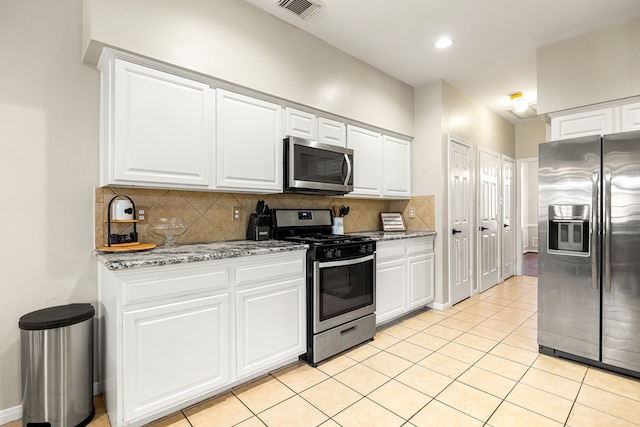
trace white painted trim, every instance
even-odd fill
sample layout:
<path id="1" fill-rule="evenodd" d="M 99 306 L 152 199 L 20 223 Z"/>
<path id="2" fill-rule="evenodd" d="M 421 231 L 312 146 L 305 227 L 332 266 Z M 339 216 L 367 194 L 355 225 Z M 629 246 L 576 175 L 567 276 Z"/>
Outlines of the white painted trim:
<path id="1" fill-rule="evenodd" d="M 447 310 L 447 309 L 451 308 L 451 303 L 442 304 L 440 303 L 433 302 L 428 304 L 427 303 L 427 307 L 438 310 L 443 311 Z"/>
<path id="2" fill-rule="evenodd" d="M 0 411 L 0 425 L 8 424 L 8 423 L 22 419 L 22 404 L 14 407 L 5 409 Z"/>

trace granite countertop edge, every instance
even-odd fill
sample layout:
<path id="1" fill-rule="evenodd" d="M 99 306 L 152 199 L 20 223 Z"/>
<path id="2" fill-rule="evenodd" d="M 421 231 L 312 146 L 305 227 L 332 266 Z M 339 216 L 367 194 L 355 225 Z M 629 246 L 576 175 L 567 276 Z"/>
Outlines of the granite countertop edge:
<path id="1" fill-rule="evenodd" d="M 253 241 L 244 240 L 242 241 L 222 241 L 216 242 L 178 245 L 172 248 L 168 248 L 160 246 L 151 250 L 124 252 L 107 252 L 95 250 L 92 255 L 109 270 L 116 271 L 170 265 L 208 261 L 292 251 L 306 250 L 310 247 L 306 244 L 277 240 Z M 429 236 L 436 236 L 435 232 L 427 231 L 383 232 L 379 231 L 350 233 L 359 236 L 364 236 L 376 241 L 382 241 L 404 239 Z"/>

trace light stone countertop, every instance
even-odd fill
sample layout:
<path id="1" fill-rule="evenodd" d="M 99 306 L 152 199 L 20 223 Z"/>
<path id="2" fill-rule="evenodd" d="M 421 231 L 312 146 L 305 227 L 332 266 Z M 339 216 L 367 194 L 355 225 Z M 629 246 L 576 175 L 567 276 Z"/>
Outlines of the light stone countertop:
<path id="1" fill-rule="evenodd" d="M 432 236 L 436 237 L 437 233 L 433 231 L 415 231 L 393 232 L 374 231 L 370 232 L 365 232 L 351 233 L 359 236 L 364 236 L 372 239 L 376 241 L 383 241 L 405 239 L 421 237 Z"/>
<path id="2" fill-rule="evenodd" d="M 206 243 L 177 245 L 171 248 L 160 246 L 150 250 L 125 252 L 107 252 L 95 250 L 93 255 L 110 270 L 122 270 L 157 266 L 205 261 L 292 251 L 306 250 L 308 245 L 299 243 L 276 240 L 254 241 L 242 240 L 244 241 L 222 241 Z"/>

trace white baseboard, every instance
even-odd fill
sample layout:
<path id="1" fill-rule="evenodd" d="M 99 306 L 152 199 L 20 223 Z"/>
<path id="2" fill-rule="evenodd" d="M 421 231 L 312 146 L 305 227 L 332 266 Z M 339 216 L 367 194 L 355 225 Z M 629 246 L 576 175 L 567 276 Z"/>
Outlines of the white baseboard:
<path id="1" fill-rule="evenodd" d="M 14 407 L 5 409 L 0 411 L 0 426 L 15 421 L 22 419 L 22 404 Z M 103 390 L 103 382 L 95 382 L 93 385 L 93 395 L 102 394 Z"/>
<path id="2" fill-rule="evenodd" d="M 433 302 L 426 305 L 430 308 L 436 309 L 442 311 L 444 311 L 452 306 L 450 305 L 452 304 L 448 303 L 444 304 Z"/>
<path id="3" fill-rule="evenodd" d="M 0 425 L 8 424 L 8 423 L 22 419 L 22 407 L 23 406 L 19 405 L 14 407 L 5 409 L 0 411 Z"/>

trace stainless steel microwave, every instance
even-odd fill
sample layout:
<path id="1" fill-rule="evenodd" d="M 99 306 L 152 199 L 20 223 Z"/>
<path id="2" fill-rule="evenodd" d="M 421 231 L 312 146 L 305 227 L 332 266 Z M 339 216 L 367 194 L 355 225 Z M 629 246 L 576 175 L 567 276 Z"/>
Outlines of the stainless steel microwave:
<path id="1" fill-rule="evenodd" d="M 353 191 L 353 150 L 347 148 L 325 144 L 296 137 L 289 136 L 284 139 L 284 193 L 320 194 L 325 195 L 343 195 Z"/>

